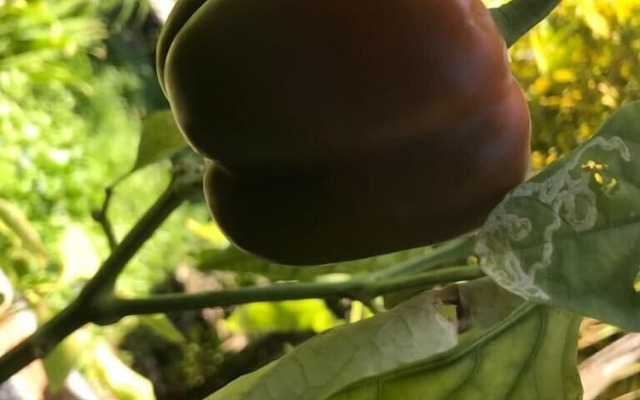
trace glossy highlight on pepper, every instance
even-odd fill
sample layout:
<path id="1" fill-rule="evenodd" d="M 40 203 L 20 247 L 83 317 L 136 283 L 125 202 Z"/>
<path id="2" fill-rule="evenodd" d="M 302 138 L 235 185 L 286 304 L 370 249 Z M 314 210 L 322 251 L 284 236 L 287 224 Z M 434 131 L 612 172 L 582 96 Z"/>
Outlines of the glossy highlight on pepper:
<path id="1" fill-rule="evenodd" d="M 486 7 L 478 0 L 179 0 L 167 22 L 158 43 L 158 74 L 184 137 L 195 150 L 211 161 L 205 175 L 205 193 L 212 215 L 232 242 L 255 255 L 284 264 L 311 265 L 361 258 L 439 242 L 477 228 L 508 191 L 523 181 L 529 163 L 530 118 L 524 95 L 510 72 L 505 45 Z"/>

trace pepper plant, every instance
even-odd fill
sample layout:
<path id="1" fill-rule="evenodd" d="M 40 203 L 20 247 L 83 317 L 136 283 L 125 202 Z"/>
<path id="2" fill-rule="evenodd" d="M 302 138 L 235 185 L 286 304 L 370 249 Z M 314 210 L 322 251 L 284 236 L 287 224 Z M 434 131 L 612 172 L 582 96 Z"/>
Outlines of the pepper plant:
<path id="1" fill-rule="evenodd" d="M 426 116 L 406 110 L 408 117 L 390 133 L 400 128 L 418 136 L 396 148 L 400 140 L 386 138 L 387 126 L 361 126 L 350 111 L 363 98 L 366 117 L 383 117 L 387 109 L 368 96 L 395 90 L 383 82 L 372 92 L 334 92 L 337 109 L 310 108 L 293 101 L 313 93 L 295 92 L 285 103 L 259 103 L 264 108 L 243 107 L 262 98 L 243 96 L 272 94 L 277 101 L 291 93 L 280 87 L 283 81 L 240 81 L 248 67 L 241 62 L 261 52 L 244 28 L 259 24 L 274 45 L 293 39 L 262 25 L 250 0 L 180 1 L 159 42 L 160 79 L 177 121 L 189 144 L 208 159 L 206 163 L 182 150 L 184 144 L 168 113 L 145 134 L 135 169 L 173 154 L 176 168 L 170 185 L 120 243 L 114 242 L 111 254 L 73 302 L 0 359 L 0 382 L 36 359 L 47 356 L 64 338 L 87 323 L 110 325 L 128 315 L 156 314 L 263 301 L 343 297 L 361 301 L 377 314 L 357 323 L 337 327 L 298 346 L 279 359 L 235 381 L 208 397 L 210 399 L 577 399 L 582 395 L 576 366 L 576 342 L 580 316 L 587 315 L 629 330 L 640 330 L 635 284 L 640 233 L 637 222 L 640 176 L 636 158 L 640 139 L 637 102 L 624 105 L 601 126 L 597 135 L 522 184 L 527 162 L 528 114 L 522 96 L 508 72 L 503 71 L 491 85 L 475 79 L 459 82 L 464 97 L 456 93 L 443 104 L 427 102 Z M 117 297 L 113 290 L 119 275 L 140 248 L 176 207 L 200 192 L 204 173 L 207 200 L 215 217 L 232 240 L 260 256 L 290 264 L 332 263 L 313 267 L 278 266 L 283 283 L 194 294 L 158 295 L 139 299 Z M 557 0 L 516 0 L 488 12 L 472 1 L 428 2 L 429 14 L 458 5 L 475 18 L 454 18 L 441 40 L 470 28 L 455 23 L 477 23 L 483 32 L 499 31 L 508 47 L 555 8 Z M 324 275 L 337 269 L 365 271 L 355 259 L 423 245 L 432 245 L 400 262 L 383 264 L 340 281 L 292 282 L 298 274 Z M 323 135 L 292 139 L 292 151 L 280 153 L 276 150 L 298 128 L 302 136 L 337 121 L 323 121 L 325 113 L 344 118 L 338 126 L 352 128 L 364 143 L 339 135 L 329 141 Z M 507 159 L 486 175 L 476 175 L 455 153 L 437 153 L 462 147 L 481 153 L 487 164 L 495 161 L 488 156 L 498 150 L 497 161 Z M 496 72 L 491 68 L 507 65 L 504 59 L 486 65 L 474 47 L 455 49 L 461 58 L 474 53 L 476 64 L 454 65 L 478 79 Z M 428 188 L 409 191 L 419 198 L 409 198 L 396 193 L 402 189 L 403 173 L 416 185 L 431 160 L 420 160 L 420 150 L 436 159 L 437 173 L 423 183 Z M 325 89 L 312 81 L 295 64 L 285 75 L 271 64 L 255 73 L 313 83 L 312 89 Z M 204 81 L 198 74 L 217 64 L 207 58 L 210 37 L 221 60 L 231 56 L 222 73 Z M 394 198 L 419 215 L 419 205 L 431 208 L 427 213 L 394 226 Z M 202 268 L 216 269 L 226 256 L 252 258 L 234 247 L 202 258 Z M 368 216 L 387 213 L 388 232 L 368 228 Z M 445 60 L 431 58 L 429 43 L 435 41 L 437 34 L 424 41 L 426 61 L 415 65 L 399 58 L 417 69 Z M 393 292 L 413 294 L 393 308 L 380 297 Z M 297 17 L 307 9 L 289 10 L 287 1 L 277 1 L 279 13 Z M 315 23 L 313 16 L 330 19 L 332 12 L 308 15 L 309 20 L 297 21 L 303 31 Z M 425 78 L 414 94 L 422 105 L 421 92 L 439 82 Z M 230 12 L 229 27 L 204 23 Z M 287 201 L 300 199 L 312 201 L 311 214 Z M 491 54 L 506 57 L 496 33 Z M 339 86 L 364 77 L 348 76 L 359 71 L 337 71 L 346 77 Z M 425 119 L 427 135 L 439 136 L 436 141 L 421 143 Z M 357 171 L 345 177 L 333 167 L 353 167 Z M 394 2 L 385 15 L 391 19 L 395 4 L 412 5 L 412 1 Z M 379 191 L 374 182 L 378 174 L 388 186 Z M 242 111 L 252 110 L 258 118 L 244 121 Z M 220 96 L 205 91 L 217 88 L 232 88 Z M 241 35 L 238 43 L 215 30 Z M 373 154 L 358 154 L 362 145 L 373 146 Z M 476 143 L 473 134 L 495 133 Z M 486 114 L 470 115 L 479 107 L 490 107 Z M 487 190 L 503 172 L 508 178 Z M 446 166 L 462 169 L 452 178 Z M 316 69 L 314 47 L 307 56 Z M 480 188 L 472 190 L 473 178 L 481 179 Z M 411 34 L 423 32 L 420 19 Z M 380 165 L 401 169 L 389 174 Z M 416 9 L 398 15 L 408 19 Z M 282 219 L 281 231 L 270 231 Z M 381 206 L 368 206 L 382 196 Z M 288 67 L 285 56 L 276 66 Z M 267 137 L 254 130 L 265 126 Z M 366 135 L 377 128 L 380 137 Z M 447 198 L 438 186 L 448 187 Z M 255 144 L 246 135 L 257 135 Z"/>

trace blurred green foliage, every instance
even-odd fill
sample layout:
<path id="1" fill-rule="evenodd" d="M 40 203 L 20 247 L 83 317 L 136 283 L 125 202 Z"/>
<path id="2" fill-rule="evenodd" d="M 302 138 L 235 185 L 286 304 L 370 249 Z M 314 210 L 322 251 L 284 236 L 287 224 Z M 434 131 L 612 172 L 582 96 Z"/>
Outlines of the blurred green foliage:
<path id="1" fill-rule="evenodd" d="M 317 299 L 306 299 L 277 302 L 259 302 L 238 306 L 229 318 L 225 320 L 226 328 L 231 332 L 238 332 L 252 334 L 264 334 L 272 332 L 294 332 L 305 331 L 322 332 L 339 324 L 339 320 L 327 309 L 323 300 Z"/>
<path id="2" fill-rule="evenodd" d="M 533 124 L 533 167 L 538 169 L 551 162 L 558 156 L 565 154 L 590 137 L 607 117 L 623 104 L 640 98 L 640 3 L 632 0 L 564 0 L 556 11 L 514 46 L 511 52 L 513 69 L 528 98 Z"/>
<path id="3" fill-rule="evenodd" d="M 125 70 L 118 70 L 101 61 L 106 55 L 102 40 L 109 34 L 98 16 L 97 2 L 73 1 L 13 1 L 0 7 L 0 86 L 0 138 L 3 151 L 0 157 L 0 174 L 5 178 L 0 183 L 0 193 L 21 205 L 29 218 L 44 235 L 54 235 L 72 220 L 83 219 L 100 200 L 105 186 L 118 175 L 125 172 L 131 159 L 130 148 L 136 144 L 139 115 L 134 99 L 126 99 L 121 94 L 140 90 L 137 77 Z"/>
<path id="4" fill-rule="evenodd" d="M 104 190 L 132 168 L 141 128 L 141 118 L 164 99 L 148 99 L 149 93 L 160 94 L 153 71 L 152 42 L 131 60 L 126 59 L 126 41 L 119 38 L 129 20 L 138 27 L 148 11 L 147 2 L 136 0 L 110 0 L 106 1 L 70 0 L 49 1 L 41 0 L 0 2 L 0 163 L 0 196 L 19 206 L 41 237 L 51 257 L 46 268 L 28 257 L 16 259 L 14 251 L 0 251 L 0 266 L 19 269 L 21 291 L 37 287 L 39 292 L 54 292 L 61 306 L 78 288 L 52 284 L 58 277 L 69 273 L 64 261 L 71 259 L 73 254 L 65 256 L 61 241 L 70 229 L 83 229 L 94 247 L 74 250 L 83 253 L 98 252 L 95 258 L 104 259 L 108 253 L 103 233 L 91 217 L 92 210 L 99 208 L 104 198 Z M 119 282 L 119 289 L 129 294 L 145 293 L 183 258 L 194 235 L 183 228 L 187 213 L 205 220 L 207 212 L 180 210 L 167 223 L 171 228 L 158 233 L 137 257 Z M 169 161 L 139 171 L 116 188 L 109 214 L 117 237 L 121 238 L 164 188 L 170 179 Z M 12 250 L 16 244 L 5 235 L 0 235 L 0 250 Z M 150 85 L 147 74 L 155 78 Z M 65 250 L 74 253 L 73 245 Z"/>
<path id="5" fill-rule="evenodd" d="M 109 253 L 104 234 L 91 215 L 92 211 L 101 207 L 107 188 L 132 168 L 140 135 L 142 117 L 164 102 L 153 73 L 153 40 L 140 48 L 134 48 L 123 36 L 138 33 L 125 30 L 131 25 L 138 29 L 147 16 L 146 2 L 138 0 L 52 0 L 0 1 L 0 150 L 0 198 L 5 212 L 0 213 L 0 271 L 8 275 L 20 298 L 27 300 L 43 321 L 65 306 Z M 188 215 L 205 221 L 208 217 L 204 208 L 196 204 L 185 206 L 173 215 L 135 258 L 118 281 L 118 291 L 126 295 L 144 295 L 183 259 L 198 237 L 183 226 Z M 115 188 L 109 214 L 117 238 L 121 239 L 170 181 L 171 162 L 167 161 L 143 168 Z M 112 343 L 126 333 L 126 324 L 113 328 L 92 328 L 91 337 L 108 337 Z M 60 357 L 50 360 L 63 379 L 69 369 L 59 363 L 69 355 L 62 346 Z M 97 356 L 89 351 L 81 354 L 80 365 L 104 364 L 95 361 Z M 44 249 L 33 250 L 33 244 L 42 242 Z M 83 345 L 91 349 L 92 341 Z M 99 386 L 113 386 L 103 382 Z"/>

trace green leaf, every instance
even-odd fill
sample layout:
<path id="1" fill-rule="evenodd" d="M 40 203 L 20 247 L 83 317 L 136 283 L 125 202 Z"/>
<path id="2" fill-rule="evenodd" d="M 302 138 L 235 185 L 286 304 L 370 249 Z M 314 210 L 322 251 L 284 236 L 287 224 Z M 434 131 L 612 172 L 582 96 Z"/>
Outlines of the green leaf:
<path id="1" fill-rule="evenodd" d="M 480 232 L 476 248 L 483 271 L 508 290 L 530 300 L 560 306 L 630 330 L 640 330 L 640 297 L 634 288 L 640 256 L 640 148 L 640 103 L 636 102 L 624 107 L 607 120 L 595 136 L 564 158 L 554 163 L 532 179 L 511 192 L 491 214 Z"/>
<path id="2" fill-rule="evenodd" d="M 23 246 L 35 256 L 43 258 L 47 257 L 46 251 L 39 235 L 21 210 L 14 204 L 0 198 L 0 223 L 4 223 L 20 240 Z"/>
<path id="3" fill-rule="evenodd" d="M 115 398 L 121 400 L 152 400 L 156 398 L 154 392 L 152 383 L 146 378 L 134 371 L 115 355 L 110 345 L 105 342 L 98 344 L 90 349 L 93 356 L 89 366 L 91 377 L 96 380 L 114 394 L 106 397 Z"/>
<path id="4" fill-rule="evenodd" d="M 43 361 L 49 384 L 49 390 L 55 393 L 62 389 L 67 377 L 71 371 L 76 365 L 83 350 L 86 346 L 91 346 L 86 333 L 82 331 L 77 331 L 59 344 Z"/>
<path id="5" fill-rule="evenodd" d="M 230 243 L 217 224 L 212 221 L 205 223 L 201 223 L 193 219 L 188 219 L 186 222 L 186 227 L 201 238 L 207 241 L 210 246 L 216 249 L 225 249 L 229 247 Z"/>
<path id="6" fill-rule="evenodd" d="M 180 131 L 170 110 L 161 110 L 153 113 L 144 118 L 142 122 L 142 130 L 138 150 L 137 157 L 131 172 L 138 170 L 148 165 L 167 158 L 180 149 L 186 146 L 184 139 Z"/>
<path id="7" fill-rule="evenodd" d="M 309 340 L 280 359 L 253 373 L 240 378 L 221 390 L 208 397 L 207 400 L 223 399 L 228 400 L 279 400 L 283 399 L 314 400 L 325 399 L 350 384 L 407 366 L 438 353 L 448 350 L 456 345 L 457 338 L 454 307 L 443 305 L 433 292 L 426 292 L 413 298 L 390 311 L 356 323 L 335 328 Z"/>
<path id="8" fill-rule="evenodd" d="M 100 260 L 90 237 L 84 229 L 78 224 L 72 224 L 66 228 L 60 241 L 59 248 L 61 258 L 62 270 L 59 276 L 59 283 L 69 284 L 78 280 L 91 278 L 98 269 L 100 264 Z"/>
<path id="9" fill-rule="evenodd" d="M 582 389 L 576 365 L 577 339 L 580 317 L 563 311 L 544 306 L 525 304 L 505 320 L 491 329 L 483 331 L 474 331 L 462 336 L 459 346 L 446 353 L 377 378 L 365 380 L 345 389 L 329 399 L 334 400 L 394 400 L 398 399 L 417 400 L 476 400 L 499 399 L 536 400 L 577 400 L 582 398 Z"/>
<path id="10" fill-rule="evenodd" d="M 301 400 L 425 400 L 481 400 L 492 399 L 579 400 L 582 392 L 576 363 L 577 341 L 580 316 L 558 309 L 519 301 L 489 280 L 485 279 L 456 286 L 459 293 L 452 293 L 450 288 L 422 293 L 387 313 L 380 314 L 358 323 L 335 328 L 304 343 L 280 359 L 253 373 L 243 376 L 206 400 L 275 400 L 293 398 Z M 456 338 L 455 313 L 460 314 L 470 330 Z M 458 309 L 442 303 L 458 303 Z"/>
<path id="11" fill-rule="evenodd" d="M 9 308 L 13 302 L 14 296 L 13 286 L 9 277 L 6 275 L 2 266 L 0 266 L 0 321 L 4 316 L 4 314 Z"/>
<path id="12" fill-rule="evenodd" d="M 453 304 L 459 304 L 459 328 L 462 330 L 479 329 L 486 329 L 494 326 L 505 318 L 524 301 L 521 297 L 515 295 L 503 289 L 488 277 L 484 277 L 459 285 L 452 285 L 443 289 L 446 292 L 455 289 Z M 454 299 L 459 298 L 458 302 Z"/>
<path id="13" fill-rule="evenodd" d="M 146 315 L 138 316 L 140 323 L 148 327 L 165 340 L 177 344 L 183 344 L 187 342 L 187 340 L 184 336 L 175 326 L 167 316 L 163 314 L 156 314 L 152 315 Z"/>
<path id="14" fill-rule="evenodd" d="M 560 0 L 512 0 L 507 3 L 497 8 L 490 9 L 492 16 L 498 27 L 506 43 L 507 47 L 511 47 L 514 43 L 548 15 L 560 2 Z"/>
<path id="15" fill-rule="evenodd" d="M 335 326 L 338 322 L 336 318 L 327 308 L 324 301 L 316 299 L 308 299 L 304 300 L 297 300 L 277 302 L 258 302 L 236 307 L 230 317 L 225 320 L 225 325 L 231 332 L 240 331 L 247 333 L 287 332 L 308 331 L 321 332 Z"/>
<path id="16" fill-rule="evenodd" d="M 387 268 L 401 268 L 404 273 L 410 273 L 420 272 L 420 265 L 428 265 L 433 266 L 431 261 L 437 261 L 438 265 L 467 258 L 466 246 L 462 251 L 444 255 L 445 257 L 438 255 L 437 260 L 431 256 L 435 254 L 433 247 L 423 247 L 355 261 L 315 266 L 308 266 L 302 267 L 277 264 L 255 257 L 233 246 L 229 246 L 226 250 L 210 250 L 203 252 L 200 256 L 200 261 L 196 268 L 203 271 L 223 270 L 261 274 L 272 280 L 289 280 L 308 281 L 322 275 L 339 274 L 358 274 L 376 271 L 381 271 Z M 412 264 L 410 272 L 404 270 L 401 263 Z"/>

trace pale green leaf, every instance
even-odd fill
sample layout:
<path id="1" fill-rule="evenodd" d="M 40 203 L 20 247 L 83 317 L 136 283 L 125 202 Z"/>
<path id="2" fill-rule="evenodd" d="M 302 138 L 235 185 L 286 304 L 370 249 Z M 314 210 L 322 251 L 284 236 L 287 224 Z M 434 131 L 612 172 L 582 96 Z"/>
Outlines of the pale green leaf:
<path id="1" fill-rule="evenodd" d="M 548 307 L 525 304 L 501 323 L 486 331 L 473 331 L 462 336 L 459 346 L 446 353 L 373 379 L 366 379 L 329 398 L 335 400 L 492 400 L 496 399 L 515 400 L 578 400 L 582 398 L 582 391 L 576 365 L 577 337 L 580 317 L 566 312 Z"/>
<path id="2" fill-rule="evenodd" d="M 152 400 L 156 398 L 154 392 L 152 383 L 147 379 L 130 368 L 119 359 L 114 353 L 110 346 L 106 342 L 97 345 L 91 349 L 93 352 L 93 358 L 91 368 L 91 374 L 106 388 L 114 394 L 113 398 L 120 400 Z"/>
<path id="3" fill-rule="evenodd" d="M 492 213 L 480 233 L 476 248 L 483 270 L 505 288 L 527 299 L 563 307 L 630 330 L 640 330 L 640 295 L 634 290 L 634 283 L 638 274 L 640 253 L 640 103 L 636 102 L 626 106 L 613 115 L 591 139 L 567 156 L 552 164 L 528 182 L 513 190 Z"/>
<path id="4" fill-rule="evenodd" d="M 100 259 L 94 247 L 90 237 L 80 225 L 75 224 L 67 227 L 64 232 L 59 245 L 62 260 L 62 271 L 60 275 L 60 283 L 66 283 L 73 282 L 79 279 L 84 279 L 91 278 L 98 269 L 100 263 Z"/>
<path id="5" fill-rule="evenodd" d="M 0 198 L 0 222 L 6 225 L 20 240 L 23 246 L 35 256 L 46 258 L 47 254 L 39 234 L 38 234 L 20 208 L 8 201 Z"/>
<path id="6" fill-rule="evenodd" d="M 449 317 L 456 312 L 453 306 L 444 306 L 433 292 L 425 292 L 409 300 L 390 311 L 356 323 L 335 328 L 312 338 L 277 361 L 251 374 L 244 376 L 207 398 L 209 400 L 279 400 L 283 399 L 312 400 L 325 399 L 351 384 L 411 365 L 418 361 L 453 348 L 457 342 L 456 322 Z"/>
<path id="7" fill-rule="evenodd" d="M 13 286 L 10 279 L 4 271 L 4 267 L 0 266 L 0 321 L 4 316 L 4 314 L 9 308 L 13 302 L 14 297 L 14 293 Z"/>
<path id="8" fill-rule="evenodd" d="M 322 400 L 450 400 L 522 399 L 527 400 L 579 400 L 582 392 L 576 364 L 577 339 L 580 316 L 554 308 L 525 303 L 506 293 L 492 281 L 485 279 L 438 291 L 426 292 L 402 304 L 388 313 L 379 314 L 362 322 L 333 329 L 301 345 L 282 358 L 255 372 L 244 376 L 210 396 L 206 400 L 276 400 L 283 399 Z M 456 347 L 455 313 L 460 314 L 469 331 L 461 336 Z M 458 304 L 458 310 L 441 302 Z"/>
<path id="9" fill-rule="evenodd" d="M 49 390 L 55 393 L 63 388 L 65 382 L 68 375 L 78 362 L 80 357 L 83 353 L 84 348 L 91 345 L 88 334 L 83 329 L 75 332 L 60 343 L 43 361 L 49 384 Z"/>
<path id="10" fill-rule="evenodd" d="M 445 293 L 453 288 L 458 292 L 454 295 L 460 299 L 451 301 L 460 306 L 459 313 L 461 315 L 459 323 L 460 328 L 464 330 L 477 329 L 486 329 L 493 326 L 505 318 L 518 306 L 524 301 L 521 297 L 515 295 L 503 289 L 488 277 L 484 277 L 459 285 L 452 285 L 444 289 Z"/>
<path id="11" fill-rule="evenodd" d="M 170 110 L 161 110 L 153 113 L 144 118 L 142 122 L 142 129 L 138 151 L 136 160 L 132 169 L 132 172 L 171 156 L 173 153 L 186 146 L 185 141 L 180 131 Z"/>
<path id="12" fill-rule="evenodd" d="M 167 316 L 163 314 L 154 314 L 152 315 L 146 315 L 138 316 L 140 323 L 147 326 L 154 332 L 166 340 L 173 343 L 180 344 L 186 343 L 186 339 L 183 334 L 179 331 Z"/>
<path id="13" fill-rule="evenodd" d="M 210 246 L 216 249 L 225 249 L 230 246 L 230 242 L 224 235 L 216 222 L 201 223 L 193 219 L 188 219 L 186 222 L 186 227 L 201 238 L 207 241 Z"/>

